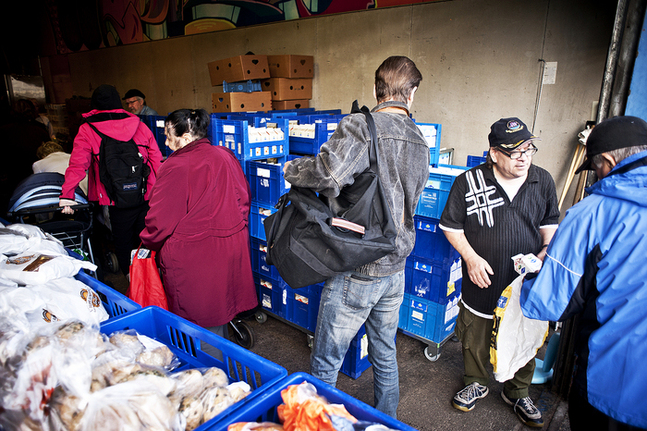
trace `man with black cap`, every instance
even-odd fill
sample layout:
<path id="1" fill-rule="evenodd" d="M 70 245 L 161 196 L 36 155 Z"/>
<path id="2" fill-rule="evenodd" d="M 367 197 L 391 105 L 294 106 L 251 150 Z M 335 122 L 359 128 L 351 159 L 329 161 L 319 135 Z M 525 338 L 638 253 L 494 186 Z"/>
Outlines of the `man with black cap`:
<path id="1" fill-rule="evenodd" d="M 547 251 L 543 266 L 536 278 L 523 282 L 520 299 L 523 312 L 529 318 L 552 321 L 563 321 L 578 314 L 575 344 L 575 371 L 569 397 L 570 426 L 572 430 L 624 430 L 647 429 L 647 369 L 644 364 L 647 352 L 647 266 L 645 261 L 647 247 L 647 122 L 637 117 L 621 116 L 605 120 L 594 127 L 586 142 L 586 159 L 576 172 L 594 169 L 599 180 L 585 191 L 590 195 L 568 210 Z"/>
<path id="2" fill-rule="evenodd" d="M 494 321 L 493 317 L 497 302 L 502 292 L 517 276 L 512 259 L 514 255 L 533 253 L 541 259 L 557 227 L 559 216 L 558 204 L 554 182 L 548 172 L 532 164 L 532 157 L 537 151 L 533 141 L 537 139 L 519 118 L 502 118 L 493 124 L 489 136 L 490 149 L 485 163 L 471 169 L 457 177 L 452 187 L 439 224 L 449 241 L 461 255 L 463 276 L 461 298 L 455 332 L 461 342 L 465 367 L 464 382 L 466 386 L 455 395 L 452 405 L 462 411 L 472 411 L 477 400 L 488 395 L 490 342 Z M 541 414 L 527 394 L 534 372 L 534 359 L 516 372 L 513 378 L 505 382 L 502 397 L 512 408 L 525 425 L 535 427 L 544 426 Z"/>
<path id="3" fill-rule="evenodd" d="M 142 123 L 138 117 L 123 110 L 119 94 L 113 86 L 104 84 L 96 88 L 91 97 L 91 111 L 82 115 L 86 122 L 80 126 L 78 133 L 74 140 L 73 146 L 58 206 L 64 207 L 63 213 L 70 214 L 74 212 L 71 207 L 75 204 L 74 193 L 77 186 L 88 172 L 88 200 L 97 202 L 103 206 L 108 206 L 110 221 L 117 259 L 122 272 L 127 275 L 129 271 L 131 250 L 140 244 L 139 233 L 145 228 L 145 217 L 149 208 L 148 203 L 152 189 L 156 181 L 156 174 L 162 162 L 162 156 L 154 136 L 148 127 Z M 150 167 L 150 173 L 147 178 L 143 204 L 128 208 L 117 208 L 109 197 L 100 178 L 99 157 L 102 138 L 92 127 L 93 126 L 100 132 L 117 140 L 125 142 L 132 140 L 136 143 L 144 163 Z"/>
<path id="4" fill-rule="evenodd" d="M 156 116 L 159 114 L 147 105 L 145 101 L 145 96 L 140 90 L 136 89 L 128 90 L 122 100 L 126 102 L 128 108 L 133 114 L 138 115 L 149 115 Z"/>

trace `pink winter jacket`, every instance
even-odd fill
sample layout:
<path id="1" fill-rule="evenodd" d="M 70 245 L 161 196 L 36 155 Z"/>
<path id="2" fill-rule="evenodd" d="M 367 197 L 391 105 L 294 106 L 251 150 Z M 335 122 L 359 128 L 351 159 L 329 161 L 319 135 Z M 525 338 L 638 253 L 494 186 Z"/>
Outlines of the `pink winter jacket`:
<path id="1" fill-rule="evenodd" d="M 100 205 L 113 205 L 106 193 L 105 186 L 100 182 L 98 161 L 101 138 L 89 125 L 84 123 L 80 128 L 74 142 L 69 164 L 65 174 L 65 180 L 60 198 L 74 200 L 74 192 L 77 186 L 85 176 L 86 170 L 88 171 L 88 200 L 93 201 L 98 201 Z M 94 126 L 101 132 L 118 140 L 127 141 L 133 138 L 138 145 L 145 162 L 152 169 L 147 181 L 147 191 L 144 199 L 149 200 L 162 160 L 162 155 L 154 136 L 147 126 L 135 115 L 121 109 L 105 111 L 92 110 L 82 116 L 86 118 L 96 115 L 103 117 L 117 116 L 121 117 L 126 114 L 124 118 L 93 122 Z"/>

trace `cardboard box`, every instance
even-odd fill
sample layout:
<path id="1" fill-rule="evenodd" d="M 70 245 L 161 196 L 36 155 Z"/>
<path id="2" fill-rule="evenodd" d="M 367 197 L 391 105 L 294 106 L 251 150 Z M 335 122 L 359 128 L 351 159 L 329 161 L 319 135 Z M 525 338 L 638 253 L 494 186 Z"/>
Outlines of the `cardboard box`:
<path id="1" fill-rule="evenodd" d="M 268 55 L 267 58 L 270 71 L 270 76 L 273 78 L 313 78 L 314 74 L 314 60 L 313 56 L 295 55 Z"/>
<path id="2" fill-rule="evenodd" d="M 256 111 L 268 111 L 272 109 L 272 102 L 270 92 L 263 91 L 248 93 L 243 92 L 223 93 L 212 93 L 212 112 L 233 112 Z"/>
<path id="3" fill-rule="evenodd" d="M 223 85 L 223 81 L 232 82 L 270 78 L 269 68 L 266 55 L 242 55 L 236 57 L 210 62 L 208 65 L 212 86 Z"/>
<path id="4" fill-rule="evenodd" d="M 276 101 L 272 101 L 272 106 L 274 110 L 287 110 L 294 109 L 309 108 L 309 100 L 305 100 L 298 100 Z"/>
<path id="5" fill-rule="evenodd" d="M 262 81 L 262 85 L 263 91 L 271 92 L 273 101 L 298 100 L 312 99 L 312 79 L 301 78 L 297 79 L 281 78 L 271 78 Z"/>

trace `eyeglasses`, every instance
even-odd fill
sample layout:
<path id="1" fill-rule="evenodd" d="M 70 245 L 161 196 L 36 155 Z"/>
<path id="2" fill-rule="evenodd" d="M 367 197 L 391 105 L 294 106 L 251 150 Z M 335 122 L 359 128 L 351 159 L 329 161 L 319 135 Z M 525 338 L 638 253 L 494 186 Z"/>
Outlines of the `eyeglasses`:
<path id="1" fill-rule="evenodd" d="M 498 151 L 504 154 L 509 157 L 509 158 L 514 160 L 518 159 L 523 155 L 521 154 L 528 156 L 526 157 L 530 157 L 534 155 L 538 150 L 538 148 L 533 145 L 529 148 L 523 151 L 519 150 L 514 150 L 510 152 L 505 151 L 499 148 L 497 148 Z"/>

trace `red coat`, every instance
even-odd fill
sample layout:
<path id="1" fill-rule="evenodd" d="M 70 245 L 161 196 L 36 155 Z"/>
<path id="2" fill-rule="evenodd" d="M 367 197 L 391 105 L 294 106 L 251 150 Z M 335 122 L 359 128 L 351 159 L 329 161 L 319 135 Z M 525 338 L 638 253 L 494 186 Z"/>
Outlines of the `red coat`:
<path id="1" fill-rule="evenodd" d="M 102 138 L 87 124 L 82 124 L 75 138 L 68 168 L 65 173 L 65 181 L 62 187 L 61 198 L 74 200 L 74 193 L 77 186 L 85 177 L 88 170 L 88 200 L 93 201 L 98 201 L 100 205 L 113 205 L 108 197 L 104 185 L 100 182 L 98 158 Z M 137 116 L 120 109 L 104 111 L 93 110 L 82 115 L 87 118 L 97 114 L 127 114 L 126 118 L 114 120 L 100 121 L 92 124 L 102 133 L 120 141 L 127 141 L 132 138 L 139 147 L 145 161 L 151 168 L 151 172 L 147 180 L 147 191 L 145 195 L 146 200 L 150 199 L 151 192 L 156 180 L 156 175 L 162 161 L 162 155 L 154 136 L 148 128 Z"/>
<path id="2" fill-rule="evenodd" d="M 211 145 L 207 138 L 193 142 L 171 154 L 159 170 L 157 182 L 150 200 L 150 209 L 146 218 L 146 227 L 140 236 L 145 246 L 153 250 L 157 250 L 169 303 L 169 310 L 176 314 L 204 327 L 224 325 L 239 313 L 254 308 L 258 303 L 252 274 L 249 243 L 248 222 L 251 195 L 247 181 L 239 163 L 231 151 L 224 147 Z"/>

